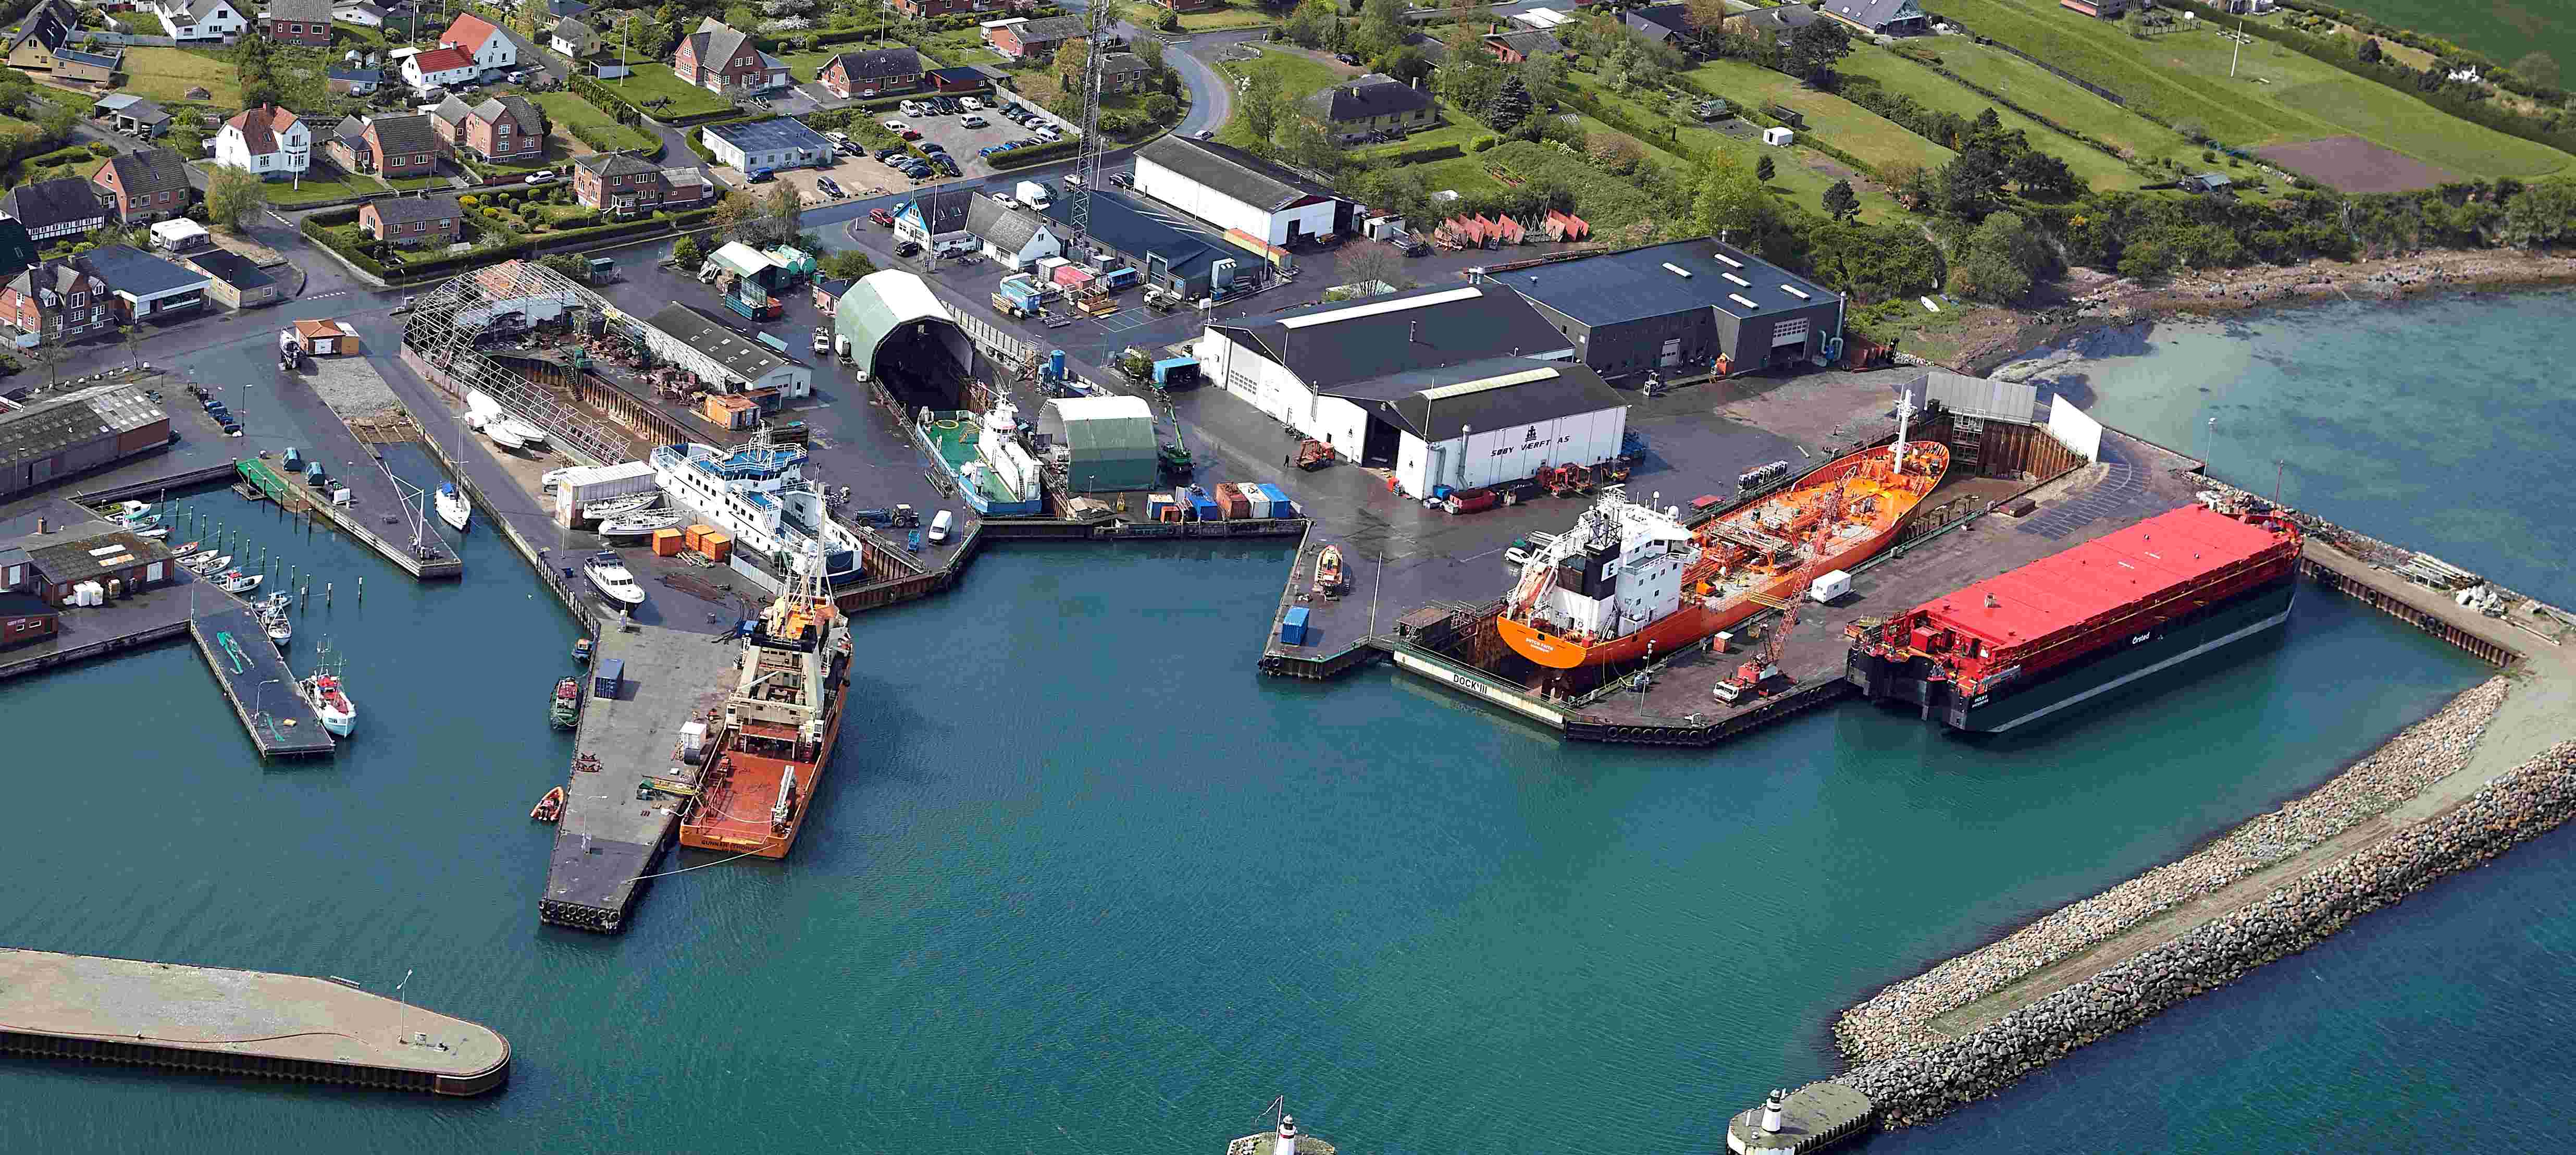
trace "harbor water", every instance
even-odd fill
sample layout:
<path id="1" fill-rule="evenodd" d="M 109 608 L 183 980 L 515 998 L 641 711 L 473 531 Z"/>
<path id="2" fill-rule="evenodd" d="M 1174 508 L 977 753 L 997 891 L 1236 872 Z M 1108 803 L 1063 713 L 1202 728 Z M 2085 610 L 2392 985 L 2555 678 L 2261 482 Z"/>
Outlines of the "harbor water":
<path id="1" fill-rule="evenodd" d="M 1761 1091 L 1834 1072 L 1825 1024 L 1879 986 L 2154 864 L 2314 783 L 2487 672 L 2482 665 L 2347 601 L 2304 596 L 2287 634 L 2036 735 L 1963 742 L 1897 712 L 1838 706 L 1711 752 L 1576 745 L 1381 669 L 1324 687 L 1262 678 L 1247 659 L 1276 600 L 1286 549 L 1224 545 L 991 549 L 953 594 L 859 619 L 855 696 L 814 821 L 788 863 L 730 863 L 659 880 L 619 938 L 539 927 L 533 909 L 552 831 L 524 817 L 571 753 L 543 716 L 575 633 L 522 563 L 482 525 L 463 539 L 464 582 L 418 586 L 369 553 L 219 492 L 190 500 L 338 588 L 299 617 L 295 666 L 328 634 L 363 716 L 336 760 L 262 767 L 192 651 L 175 646 L 0 687 L 0 712 L 22 724 L 13 787 L 27 813 L 0 921 L 5 944 L 346 977 L 503 1031 L 517 1051 L 510 1087 L 466 1102 L 1 1059 L 0 1144 L 14 1150 L 514 1149 L 1213 1152 L 1280 1093 L 1309 1128 L 1357 1152 L 1704 1151 Z M 1928 1129 L 1870 1139 L 1868 1151 L 2159 1150 L 2350 1145 L 2447 1106 L 2451 1133 L 2482 1115 L 2490 1147 L 2526 1148 L 2555 1131 L 2568 1080 L 2546 1058 L 2576 1019 L 2558 983 L 2576 939 L 2554 915 L 2576 902 L 2576 843 L 2558 834 Z M 2362 513 L 2291 495 L 2395 540 L 2429 540 L 2457 494 L 2404 499 L 2422 461 L 2339 462 L 2378 503 Z M 2182 430 L 2199 416 L 2194 346 L 2157 335 L 2088 381 L 2114 425 L 2122 394 L 2173 393 Z M 2366 376 L 2344 387 L 2395 438 L 2462 403 L 2464 383 L 2378 388 Z M 2248 322 L 2242 337 L 2285 361 L 2359 338 L 2348 318 L 2294 314 Z M 2551 432 L 2521 412 L 2570 400 L 2528 373 L 2483 427 L 2536 464 Z M 2551 295 L 2408 306 L 2416 310 L 2556 310 L 2551 324 L 2495 325 L 2530 366 L 2576 311 Z M 2514 573 L 2473 536 L 2444 556 L 2564 602 L 2563 576 Z M 2265 364 L 2251 358 L 2223 402 L 2260 408 Z M 2536 515 L 2532 557 L 2564 556 L 2569 529 Z"/>

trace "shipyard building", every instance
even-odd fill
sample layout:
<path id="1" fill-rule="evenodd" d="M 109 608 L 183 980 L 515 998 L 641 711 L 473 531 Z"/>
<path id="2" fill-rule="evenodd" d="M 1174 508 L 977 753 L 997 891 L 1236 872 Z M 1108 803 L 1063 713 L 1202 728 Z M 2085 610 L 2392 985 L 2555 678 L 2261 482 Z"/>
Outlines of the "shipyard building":
<path id="1" fill-rule="evenodd" d="M 1137 191 L 1173 206 L 1220 229 L 1231 230 L 1272 246 L 1289 246 L 1348 231 L 1353 205 L 1321 181 L 1230 146 L 1173 134 L 1161 137 L 1137 151 L 1134 180 Z"/>
<path id="2" fill-rule="evenodd" d="M 1702 238 L 1594 256 L 1479 279 L 1505 285 L 1537 306 L 1547 325 L 1574 346 L 1574 357 L 1615 384 L 1641 383 L 1650 372 L 1672 377 L 1714 372 L 1720 376 L 1829 361 L 1840 356 L 1844 303 L 1841 295 L 1722 242 Z"/>
<path id="3" fill-rule="evenodd" d="M 101 467 L 143 452 L 164 447 L 173 439 L 168 411 L 131 386 L 102 386 L 0 412 L 0 502 L 55 480 Z"/>
<path id="4" fill-rule="evenodd" d="M 876 380 L 908 408 L 926 407 L 943 411 L 963 408 L 965 382 L 977 365 L 973 342 L 920 276 L 909 272 L 886 269 L 861 278 L 840 295 L 833 309 L 835 345 L 865 380 Z"/>
<path id="5" fill-rule="evenodd" d="M 1322 304 L 1208 326 L 1196 353 L 1207 375 L 1233 394 L 1353 462 L 1390 469 L 1403 493 L 1428 497 L 1439 485 L 1461 490 L 1524 477 L 1547 465 L 1595 465 L 1621 453 L 1628 401 L 1583 363 L 1533 305 L 1498 284 L 1416 290 L 1362 301 Z"/>

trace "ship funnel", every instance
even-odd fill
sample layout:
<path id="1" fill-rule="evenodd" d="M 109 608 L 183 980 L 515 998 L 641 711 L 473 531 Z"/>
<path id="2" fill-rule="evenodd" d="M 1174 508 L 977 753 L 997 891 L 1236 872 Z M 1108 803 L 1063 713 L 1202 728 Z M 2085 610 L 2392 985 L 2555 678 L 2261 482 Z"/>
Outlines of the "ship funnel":
<path id="1" fill-rule="evenodd" d="M 1783 1092 L 1776 1089 L 1770 1093 L 1764 1104 L 1761 1122 L 1761 1128 L 1765 1133 L 1776 1134 L 1780 1132 L 1785 1124 L 1784 1111 Z"/>

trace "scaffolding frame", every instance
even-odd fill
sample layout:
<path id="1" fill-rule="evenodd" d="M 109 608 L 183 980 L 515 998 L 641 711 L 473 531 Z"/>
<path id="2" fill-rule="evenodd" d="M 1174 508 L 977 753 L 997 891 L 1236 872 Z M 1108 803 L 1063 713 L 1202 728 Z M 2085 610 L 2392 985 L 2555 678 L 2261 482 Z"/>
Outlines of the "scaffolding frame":
<path id="1" fill-rule="evenodd" d="M 531 313 L 550 308 L 570 318 L 577 328 L 583 311 L 629 331 L 642 347 L 651 348 L 655 332 L 583 286 L 534 262 L 515 260 L 448 279 L 417 301 L 404 327 L 403 347 L 435 371 L 431 382 L 461 399 L 464 390 L 480 391 L 511 415 L 535 425 L 589 465 L 604 465 L 631 459 L 627 437 L 607 429 L 603 423 L 488 355 L 482 342 L 510 338 L 533 330 Z"/>

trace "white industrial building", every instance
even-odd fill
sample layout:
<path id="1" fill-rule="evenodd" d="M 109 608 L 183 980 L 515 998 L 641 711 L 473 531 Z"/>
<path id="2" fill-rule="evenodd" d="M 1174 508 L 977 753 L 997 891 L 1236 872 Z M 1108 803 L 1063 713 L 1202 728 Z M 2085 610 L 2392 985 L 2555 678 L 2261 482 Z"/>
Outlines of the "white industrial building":
<path id="1" fill-rule="evenodd" d="M 1205 378 L 1354 462 L 1391 469 L 1402 492 L 1425 497 L 1437 486 L 1469 488 L 1529 477 L 1545 465 L 1597 464 L 1621 453 L 1628 401 L 1582 363 L 1529 303 L 1499 285 L 1422 289 L 1364 301 L 1313 306 L 1207 326 L 1196 350 Z"/>
<path id="2" fill-rule="evenodd" d="M 687 306 L 674 304 L 651 317 L 643 327 L 647 344 L 656 357 L 687 369 L 718 392 L 756 394 L 776 389 L 776 396 L 788 399 L 804 398 L 812 393 L 810 367 L 777 355 L 747 339 L 709 315 Z"/>
<path id="3" fill-rule="evenodd" d="M 1226 145 L 1173 134 L 1162 137 L 1138 150 L 1134 174 L 1135 190 L 1221 229 L 1236 230 L 1277 247 L 1348 231 L 1353 205 L 1320 181 Z"/>

